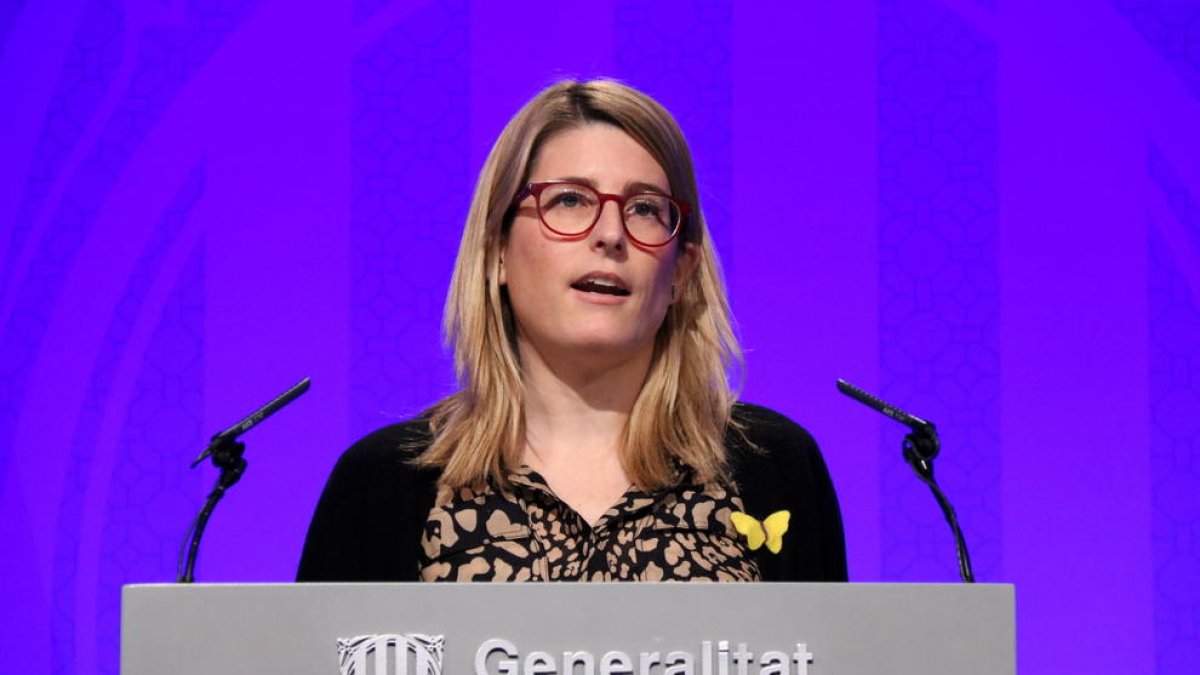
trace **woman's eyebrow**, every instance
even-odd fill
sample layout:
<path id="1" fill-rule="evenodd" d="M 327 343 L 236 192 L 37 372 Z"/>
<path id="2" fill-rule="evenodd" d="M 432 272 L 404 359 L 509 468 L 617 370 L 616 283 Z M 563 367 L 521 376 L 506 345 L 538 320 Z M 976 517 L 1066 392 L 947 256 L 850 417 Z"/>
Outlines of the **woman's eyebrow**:
<path id="1" fill-rule="evenodd" d="M 624 191 L 627 194 L 646 192 L 650 192 L 667 195 L 670 192 L 654 184 L 636 181 L 626 183 Z"/>
<path id="2" fill-rule="evenodd" d="M 640 181 L 630 181 L 625 184 L 622 192 L 626 195 L 647 192 L 669 195 L 669 190 L 665 190 L 657 185 L 652 183 Z M 596 182 L 592 179 L 580 176 L 564 176 L 554 180 L 585 185 L 595 190 L 599 191 Z"/>
<path id="3" fill-rule="evenodd" d="M 579 176 L 567 176 L 556 179 L 558 181 L 582 184 L 597 190 L 595 183 L 591 179 Z"/>

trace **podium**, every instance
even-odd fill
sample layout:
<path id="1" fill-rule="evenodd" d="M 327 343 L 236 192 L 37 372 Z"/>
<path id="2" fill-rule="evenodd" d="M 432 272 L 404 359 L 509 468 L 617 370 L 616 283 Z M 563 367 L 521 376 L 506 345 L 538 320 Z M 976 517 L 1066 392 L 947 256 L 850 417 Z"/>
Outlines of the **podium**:
<path id="1" fill-rule="evenodd" d="M 402 584 L 300 584 L 130 585 L 122 593 L 121 673 L 125 675 L 256 674 L 321 675 L 472 675 L 565 675 L 598 674 L 715 675 L 804 674 L 823 675 L 1015 675 L 1014 591 L 1012 585 L 752 583 L 748 584 L 550 583 L 528 584 Z"/>

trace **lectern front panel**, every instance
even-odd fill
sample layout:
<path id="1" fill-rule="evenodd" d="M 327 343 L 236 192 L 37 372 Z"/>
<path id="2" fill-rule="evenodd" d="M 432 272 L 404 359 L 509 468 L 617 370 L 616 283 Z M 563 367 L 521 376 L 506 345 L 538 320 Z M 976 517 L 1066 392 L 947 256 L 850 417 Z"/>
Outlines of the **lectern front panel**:
<path id="1" fill-rule="evenodd" d="M 502 675 L 780 675 L 785 674 L 1014 675 L 1014 589 L 1008 585 L 849 584 L 620 584 L 374 584 L 158 585 L 128 586 L 123 590 L 122 671 L 124 675 L 256 674 L 321 675 Z"/>

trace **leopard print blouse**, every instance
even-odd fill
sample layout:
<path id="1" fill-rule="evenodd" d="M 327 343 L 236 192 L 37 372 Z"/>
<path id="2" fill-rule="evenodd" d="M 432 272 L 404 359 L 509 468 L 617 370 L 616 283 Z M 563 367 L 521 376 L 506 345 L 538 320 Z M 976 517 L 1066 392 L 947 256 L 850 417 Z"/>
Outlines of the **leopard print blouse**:
<path id="1" fill-rule="evenodd" d="M 685 485 L 652 494 L 632 488 L 592 526 L 556 496 L 538 473 L 524 466 L 510 474 L 509 488 L 464 489 L 441 494 L 427 517 L 421 542 L 420 579 L 427 581 L 659 581 L 680 580 L 747 581 L 760 579 L 758 568 L 733 527 L 730 514 L 744 509 L 739 495 L 719 484 Z"/>

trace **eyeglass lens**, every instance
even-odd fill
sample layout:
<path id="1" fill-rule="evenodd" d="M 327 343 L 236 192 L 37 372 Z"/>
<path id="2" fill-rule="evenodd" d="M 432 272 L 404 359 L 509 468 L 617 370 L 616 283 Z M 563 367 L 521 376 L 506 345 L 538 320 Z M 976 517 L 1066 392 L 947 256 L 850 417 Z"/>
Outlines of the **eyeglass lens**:
<path id="1" fill-rule="evenodd" d="M 566 235 L 582 234 L 596 222 L 601 202 L 597 193 L 587 186 L 572 184 L 554 184 L 546 187 L 539 195 L 539 207 L 542 218 L 551 229 Z M 660 244 L 670 239 L 681 222 L 681 213 L 675 202 L 665 196 L 653 193 L 642 193 L 625 197 L 622 216 L 627 231 L 632 238 L 644 244 Z"/>

